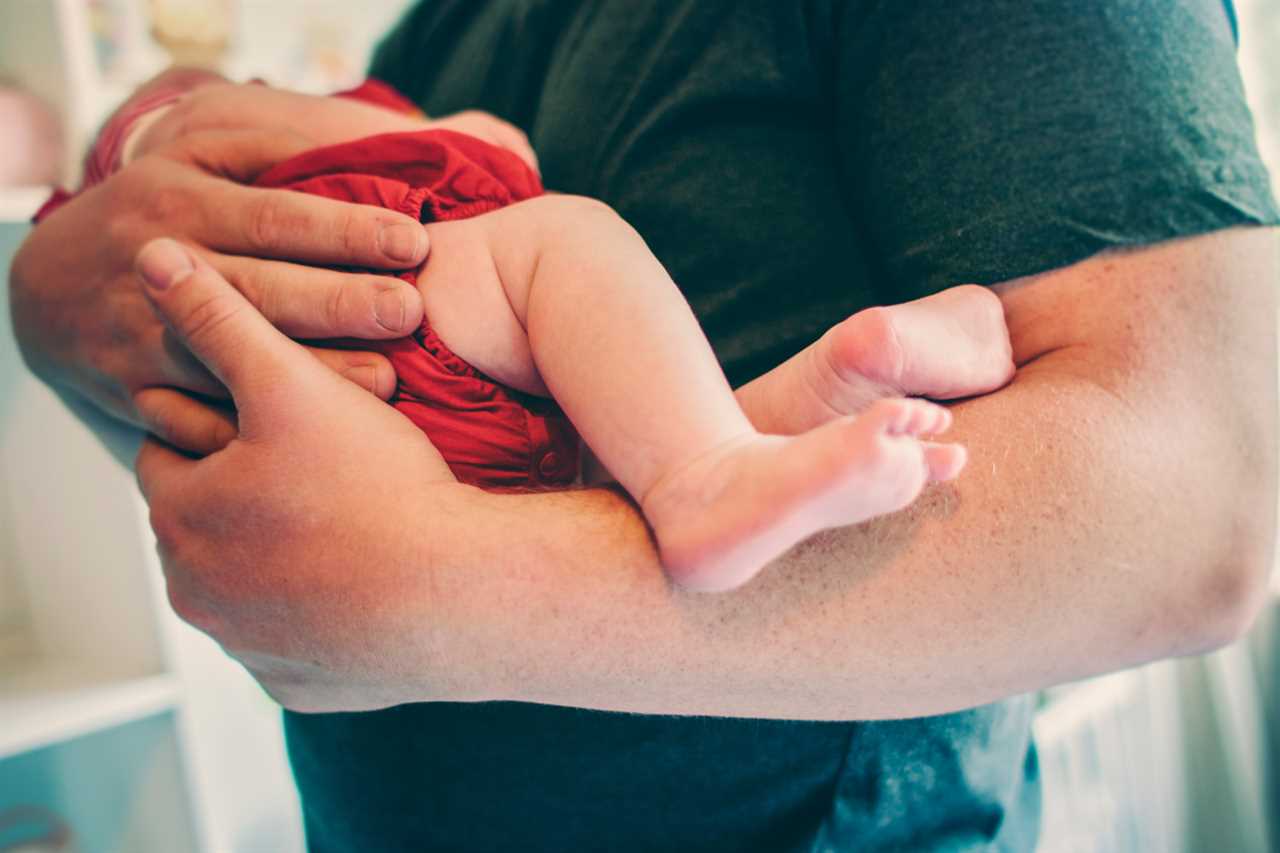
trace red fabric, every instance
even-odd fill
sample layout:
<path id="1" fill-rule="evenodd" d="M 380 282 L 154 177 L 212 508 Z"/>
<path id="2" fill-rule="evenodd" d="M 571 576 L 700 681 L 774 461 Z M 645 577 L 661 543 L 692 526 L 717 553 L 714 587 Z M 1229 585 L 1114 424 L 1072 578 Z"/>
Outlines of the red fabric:
<path id="1" fill-rule="evenodd" d="M 553 401 L 533 397 L 498 384 L 450 351 L 426 322 L 413 337 L 369 345 L 389 356 L 400 380 L 392 403 L 428 435 L 460 480 L 482 487 L 563 487 L 572 483 L 577 473 L 579 440 L 575 430 Z M 277 165 L 259 178 L 256 185 L 289 189 L 397 210 L 425 222 L 464 219 L 543 193 L 539 178 L 515 155 L 466 135 L 443 129 L 376 136 L 310 151 Z M 144 113 L 173 102 L 190 87 L 186 80 L 139 94 L 108 121 L 86 158 L 85 179 L 78 193 L 100 182 L 119 169 L 119 154 L 129 129 Z M 417 107 L 388 85 L 372 79 L 340 95 L 408 114 L 421 115 Z M 40 221 L 75 196 L 58 188 L 33 218 Z M 402 273 L 404 280 L 416 284 L 414 273 Z"/>
<path id="2" fill-rule="evenodd" d="M 426 433 L 460 480 L 483 487 L 563 487 L 572 483 L 577 473 L 579 440 L 575 430 L 553 401 L 534 397 L 498 384 L 449 350 L 426 321 L 413 337 L 370 345 L 388 356 L 400 380 L 392 403 Z M 396 210 L 425 222 L 455 220 L 481 214 L 542 193 L 539 179 L 516 155 L 469 136 L 445 129 L 379 135 L 306 152 L 269 170 L 255 182 L 262 187 L 283 188 Z M 405 281 L 416 283 L 415 272 L 401 273 Z"/>
<path id="3" fill-rule="evenodd" d="M 400 92 L 393 87 L 375 78 L 369 78 L 353 89 L 337 93 L 336 96 L 360 101 L 409 115 L 418 116 L 424 115 L 417 105 L 403 96 Z"/>

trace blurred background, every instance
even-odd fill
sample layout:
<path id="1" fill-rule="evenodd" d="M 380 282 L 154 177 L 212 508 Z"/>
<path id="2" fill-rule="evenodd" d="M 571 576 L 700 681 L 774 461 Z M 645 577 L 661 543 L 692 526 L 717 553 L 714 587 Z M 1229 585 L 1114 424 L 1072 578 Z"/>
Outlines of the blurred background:
<path id="1" fill-rule="evenodd" d="M 169 614 L 143 506 L 129 475 L 53 395 L 24 370 L 10 334 L 6 299 L 0 299 L 0 851 L 302 851 L 297 797 L 285 761 L 277 707 L 216 645 Z M 1042 851 L 1267 851 L 1280 849 L 1280 683 L 1280 659 L 1273 607 L 1244 641 L 1207 657 L 1166 662 L 1045 692 L 1036 722 L 1045 794 Z M 374 44 L 410 2 L 400 0 L 0 0 L 0 270 L 4 271 L 52 183 L 75 184 L 84 148 L 101 122 L 139 83 L 174 61 L 214 68 L 236 79 L 260 77 L 275 85 L 320 93 L 360 81 Z M 1280 194 L 1280 1 L 1236 0 L 1241 32 L 1240 63 L 1258 126 L 1259 141 Z"/>

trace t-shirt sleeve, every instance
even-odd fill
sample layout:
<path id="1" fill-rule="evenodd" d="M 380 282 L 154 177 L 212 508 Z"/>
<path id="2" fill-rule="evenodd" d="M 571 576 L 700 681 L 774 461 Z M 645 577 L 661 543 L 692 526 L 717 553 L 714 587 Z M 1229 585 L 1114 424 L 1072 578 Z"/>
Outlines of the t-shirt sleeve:
<path id="1" fill-rule="evenodd" d="M 1236 64 L 1232 18 L 1221 0 L 924 0 L 918 2 L 848 3 L 835 22 L 836 120 L 846 198 L 879 272 L 895 290 L 923 294 L 960 282 L 992 283 L 1073 263 L 1109 247 L 1148 243 L 1244 224 L 1275 224 L 1278 220 Z"/>

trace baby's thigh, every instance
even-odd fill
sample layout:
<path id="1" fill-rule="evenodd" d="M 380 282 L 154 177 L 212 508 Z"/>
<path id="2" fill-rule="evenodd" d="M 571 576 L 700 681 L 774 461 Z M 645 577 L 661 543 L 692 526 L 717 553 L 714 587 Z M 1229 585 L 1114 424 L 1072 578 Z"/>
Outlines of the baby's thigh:
<path id="1" fill-rule="evenodd" d="M 497 268 L 489 242 L 489 231 L 473 219 L 452 222 L 432 223 L 426 226 L 430 240 L 429 259 L 420 272 L 417 282 L 428 321 L 442 341 L 458 356 L 502 384 L 533 394 L 548 395 L 534 363 L 527 334 L 513 310 Z"/>

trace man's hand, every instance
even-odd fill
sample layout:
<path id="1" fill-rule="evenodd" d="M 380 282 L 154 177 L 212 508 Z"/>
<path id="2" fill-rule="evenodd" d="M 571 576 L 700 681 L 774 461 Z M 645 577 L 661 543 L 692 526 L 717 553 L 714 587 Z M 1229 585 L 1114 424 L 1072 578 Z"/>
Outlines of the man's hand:
<path id="1" fill-rule="evenodd" d="M 233 414 L 208 400 L 225 400 L 225 390 L 167 334 L 147 307 L 131 272 L 133 256 L 145 241 L 162 233 L 175 236 L 194 247 L 280 329 L 300 339 L 372 339 L 403 336 L 417 329 L 423 309 L 416 290 L 393 278 L 332 272 L 300 264 L 319 264 L 389 270 L 413 267 L 424 259 L 428 247 L 423 229 L 410 219 L 390 211 L 287 192 L 243 187 L 271 165 L 310 148 L 380 133 L 440 127 L 476 135 L 519 155 L 536 170 L 537 160 L 523 132 L 508 123 L 481 111 L 466 111 L 431 121 L 346 98 L 319 97 L 222 81 L 214 75 L 195 75 L 195 89 L 140 128 L 125 167 L 108 181 L 66 204 L 33 232 L 15 258 L 10 282 L 16 338 L 28 363 L 45 381 L 83 396 L 108 413 L 150 431 L 190 452 L 211 453 L 234 435 Z M 334 346 L 311 348 L 320 361 L 384 399 L 395 390 L 394 370 L 382 355 Z M 161 86 L 194 74 L 177 68 L 147 86 Z"/>
<path id="2" fill-rule="evenodd" d="M 472 135 L 518 155 L 536 172 L 537 159 L 526 135 L 519 128 L 491 114 L 474 109 L 432 119 L 406 114 L 349 98 L 310 95 L 253 84 L 237 84 L 224 81 L 203 85 L 182 99 L 142 130 L 133 151 L 138 156 L 157 151 L 196 132 L 244 130 L 296 134 L 302 128 L 314 146 L 335 144 L 375 134 L 436 128 L 447 129 Z"/>
<path id="3" fill-rule="evenodd" d="M 294 193 L 241 186 L 270 165 L 314 146 L 314 140 L 293 134 L 211 130 L 191 134 L 137 160 L 99 186 L 74 199 L 35 228 L 15 257 L 10 279 L 15 336 L 30 367 L 47 382 L 79 392 L 107 412 L 137 425 L 158 430 L 180 445 L 185 437 L 207 445 L 209 425 L 218 419 L 214 411 L 165 388 L 216 399 L 226 398 L 222 386 L 175 342 L 149 308 L 133 273 L 133 258 L 142 243 L 161 233 L 171 234 L 192 245 L 282 331 L 298 338 L 392 338 L 411 333 L 421 323 L 422 307 L 416 288 L 390 277 L 315 269 L 295 262 L 386 269 L 407 268 L 422 262 L 428 249 L 424 229 L 412 219 L 390 211 Z M 394 389 L 394 372 L 379 354 L 325 348 L 312 350 L 321 360 L 356 383 L 386 398 Z M 135 396 L 143 388 L 155 388 L 143 409 L 135 404 Z"/>
<path id="4" fill-rule="evenodd" d="M 170 602 L 178 614 L 222 643 L 284 706 L 302 710 L 373 708 L 430 695 L 466 695 L 458 684 L 430 684 L 400 662 L 428 657 L 422 618 L 432 607 L 420 567 L 431 540 L 430 500 L 435 488 L 463 496 L 476 490 L 458 484 L 430 442 L 402 415 L 321 367 L 302 347 L 284 337 L 208 264 L 172 240 L 156 240 L 142 250 L 138 270 L 153 285 L 146 292 L 182 347 L 190 349 L 232 393 L 239 416 L 239 437 L 209 457 L 196 462 L 150 439 L 137 459 L 137 478 L 151 506 Z M 244 551 L 208 562 L 209 548 L 234 529 Z M 309 486 L 297 490 L 289 472 L 309 471 Z M 187 511 L 197 495 L 202 509 L 194 515 Z"/>

